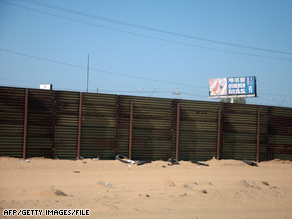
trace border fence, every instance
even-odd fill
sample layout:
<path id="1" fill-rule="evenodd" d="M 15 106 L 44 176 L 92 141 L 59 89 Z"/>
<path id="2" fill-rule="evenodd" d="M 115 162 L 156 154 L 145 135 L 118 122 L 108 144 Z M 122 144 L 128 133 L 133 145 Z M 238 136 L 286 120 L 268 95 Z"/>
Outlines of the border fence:
<path id="1" fill-rule="evenodd" d="M 89 158 L 114 159 L 118 154 L 127 156 L 135 160 L 146 159 L 155 160 L 173 158 L 180 160 L 207 160 L 213 157 L 220 159 L 247 159 L 259 161 L 275 159 L 285 159 L 292 160 L 292 108 L 277 107 L 243 104 L 221 103 L 187 100 L 101 94 L 58 91 L 5 87 L 0 87 L 0 156 L 7 156 L 23 158 L 32 157 L 39 157 L 69 159 Z"/>

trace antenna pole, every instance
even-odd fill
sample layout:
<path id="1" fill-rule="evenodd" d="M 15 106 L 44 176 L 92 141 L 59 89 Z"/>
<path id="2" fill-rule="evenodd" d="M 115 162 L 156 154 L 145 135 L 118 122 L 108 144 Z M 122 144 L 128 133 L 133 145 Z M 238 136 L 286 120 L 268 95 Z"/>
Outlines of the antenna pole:
<path id="1" fill-rule="evenodd" d="M 88 92 L 89 78 L 89 53 L 88 55 L 88 59 L 87 72 L 87 94 Z"/>

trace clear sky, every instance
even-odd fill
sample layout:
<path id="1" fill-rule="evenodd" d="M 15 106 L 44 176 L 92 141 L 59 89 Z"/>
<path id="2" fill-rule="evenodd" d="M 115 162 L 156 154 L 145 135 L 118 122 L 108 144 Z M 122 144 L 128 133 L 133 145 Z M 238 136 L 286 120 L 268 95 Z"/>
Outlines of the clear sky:
<path id="1" fill-rule="evenodd" d="M 247 103 L 292 107 L 292 0 L 96 0 L 0 0 L 0 86 L 12 86 L 32 88 L 39 88 L 40 84 L 51 83 L 54 90 L 87 91 L 87 66 L 89 53 L 89 92 L 105 93 L 172 98 L 177 88 L 180 93 L 179 98 L 184 99 L 209 101 L 208 84 L 209 79 L 215 78 L 245 76 L 257 76 L 258 98 L 249 98 Z"/>

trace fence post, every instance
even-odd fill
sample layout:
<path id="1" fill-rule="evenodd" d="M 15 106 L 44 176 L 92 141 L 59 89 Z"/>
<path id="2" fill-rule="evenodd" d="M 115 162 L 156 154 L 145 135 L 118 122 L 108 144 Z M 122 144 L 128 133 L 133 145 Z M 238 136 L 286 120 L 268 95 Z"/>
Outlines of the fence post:
<path id="1" fill-rule="evenodd" d="M 173 99 L 171 103 L 172 117 L 170 131 L 170 149 L 168 158 L 172 158 L 173 154 L 173 147 L 174 143 L 173 139 L 174 135 L 173 131 L 174 133 L 174 129 L 175 113 L 174 109 L 175 103 L 175 99 Z"/>
<path id="2" fill-rule="evenodd" d="M 27 128 L 28 112 L 28 90 L 26 87 L 25 92 L 25 102 L 24 117 L 24 126 L 23 141 L 23 159 L 26 159 L 26 154 L 27 138 Z"/>
<path id="3" fill-rule="evenodd" d="M 80 92 L 79 110 L 79 116 L 78 131 L 78 138 L 77 153 L 77 159 L 80 159 L 80 155 L 81 139 L 81 134 L 82 118 L 82 110 L 83 98 L 83 94 L 84 93 Z"/>
<path id="4" fill-rule="evenodd" d="M 180 128 L 179 130 L 180 124 L 180 103 L 178 103 L 177 106 L 177 124 L 176 139 L 176 159 L 178 162 L 179 154 L 179 134 Z"/>
<path id="5" fill-rule="evenodd" d="M 221 138 L 221 109 L 219 109 L 218 114 L 218 126 L 217 141 L 217 159 L 220 160 L 221 158 L 221 143 L 220 145 Z"/>
<path id="6" fill-rule="evenodd" d="M 267 123 L 268 127 L 267 137 L 266 150 L 267 154 L 266 158 L 267 160 L 271 160 L 274 159 L 273 153 L 270 153 L 270 147 L 269 149 L 270 139 L 270 134 L 271 126 L 270 128 L 271 124 L 270 125 L 271 121 L 271 106 L 269 106 L 268 109 L 268 125 Z"/>
<path id="7" fill-rule="evenodd" d="M 121 112 L 120 101 L 120 95 L 118 95 L 117 103 L 116 107 L 117 105 L 116 118 L 116 125 L 115 129 L 116 127 L 115 140 L 115 156 L 118 155 L 118 149 L 119 139 L 120 123 Z"/>
<path id="8" fill-rule="evenodd" d="M 260 109 L 258 109 L 258 114 L 257 119 L 258 117 L 257 126 L 257 145 L 256 160 L 258 162 L 260 162 Z"/>
<path id="9" fill-rule="evenodd" d="M 132 140 L 133 124 L 133 101 L 131 101 L 130 110 L 130 128 L 129 132 L 130 130 L 129 137 L 129 159 L 132 159 Z"/>
<path id="10" fill-rule="evenodd" d="M 56 128 L 58 120 L 58 91 L 54 91 L 53 109 L 52 118 L 51 137 L 52 135 L 52 158 L 56 159 L 56 147 L 57 143 L 56 132 Z"/>

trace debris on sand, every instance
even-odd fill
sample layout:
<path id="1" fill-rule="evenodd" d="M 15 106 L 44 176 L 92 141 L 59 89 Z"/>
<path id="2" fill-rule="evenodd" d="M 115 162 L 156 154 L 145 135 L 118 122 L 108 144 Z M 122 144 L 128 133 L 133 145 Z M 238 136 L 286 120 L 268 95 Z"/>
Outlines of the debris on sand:
<path id="1" fill-rule="evenodd" d="M 253 181 L 251 181 L 241 180 L 241 184 L 242 182 L 245 186 L 250 187 L 257 188 L 258 189 L 262 189 Z"/>
<path id="2" fill-rule="evenodd" d="M 30 163 L 31 161 L 28 159 L 21 159 L 21 162 L 26 162 Z"/>
<path id="3" fill-rule="evenodd" d="M 168 160 L 168 163 L 169 161 L 168 166 L 176 165 L 179 165 L 179 163 L 176 159 L 170 158 Z"/>
<path id="4" fill-rule="evenodd" d="M 262 185 L 263 184 L 267 186 L 270 186 L 270 184 L 266 181 L 262 181 Z"/>
<path id="5" fill-rule="evenodd" d="M 207 191 L 204 189 L 203 188 L 202 193 L 207 194 Z"/>
<path id="6" fill-rule="evenodd" d="M 200 190 L 197 186 L 197 189 L 196 186 L 191 185 L 187 184 L 184 184 L 183 187 L 188 189 L 200 191 L 205 194 L 207 194 L 208 193 L 206 189 L 204 189 Z M 194 185 L 198 185 L 195 181 Z"/>
<path id="7" fill-rule="evenodd" d="M 126 157 L 122 155 L 117 155 L 115 159 L 125 163 L 134 164 L 135 164 L 135 161 L 131 160 Z"/>
<path id="8" fill-rule="evenodd" d="M 209 164 L 207 164 L 197 161 L 191 160 L 191 162 L 196 164 L 200 166 L 209 166 Z"/>
<path id="9" fill-rule="evenodd" d="M 151 163 L 151 160 L 142 160 L 137 163 L 138 166 L 141 165 L 148 163 Z"/>
<path id="10" fill-rule="evenodd" d="M 193 190 L 195 190 L 195 187 L 188 184 L 184 184 L 183 187 L 186 188 Z"/>
<path id="11" fill-rule="evenodd" d="M 255 166 L 258 167 L 257 163 L 251 161 L 245 160 L 243 160 L 243 162 L 251 166 Z"/>
<path id="12" fill-rule="evenodd" d="M 108 182 L 99 181 L 98 183 L 99 185 L 103 185 L 107 187 L 112 188 L 112 184 Z"/>
<path id="13" fill-rule="evenodd" d="M 67 194 L 60 190 L 54 190 L 54 194 L 58 196 L 69 196 Z"/>

